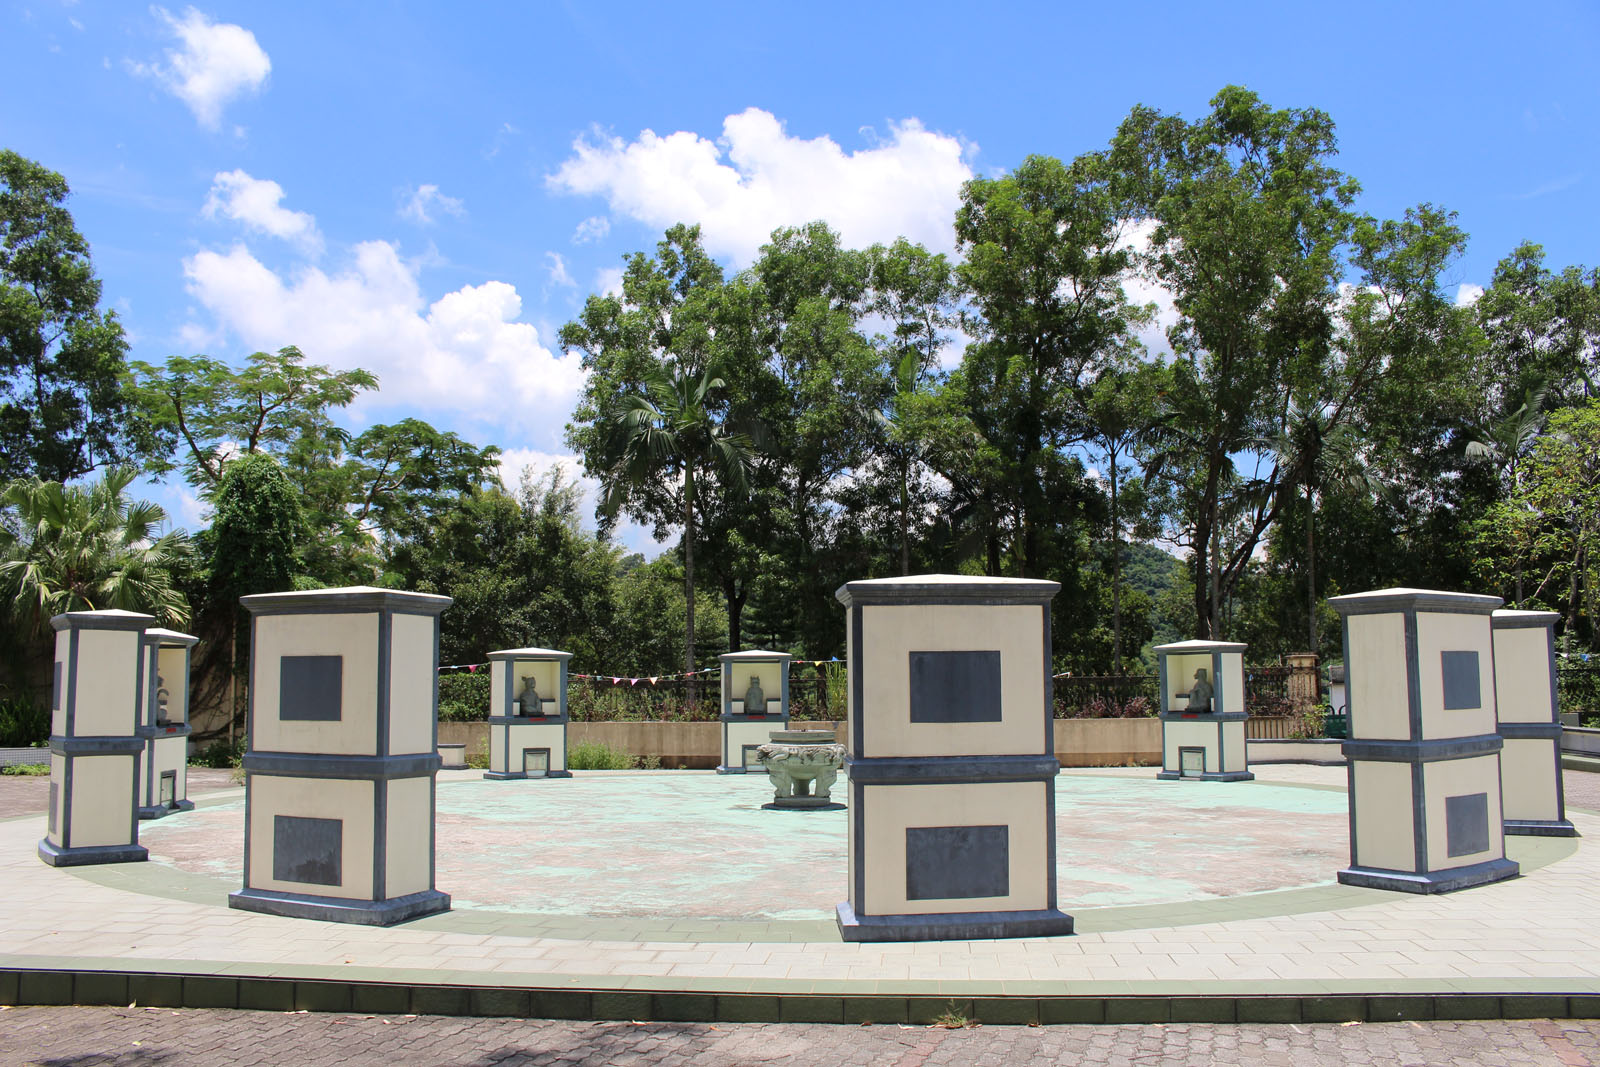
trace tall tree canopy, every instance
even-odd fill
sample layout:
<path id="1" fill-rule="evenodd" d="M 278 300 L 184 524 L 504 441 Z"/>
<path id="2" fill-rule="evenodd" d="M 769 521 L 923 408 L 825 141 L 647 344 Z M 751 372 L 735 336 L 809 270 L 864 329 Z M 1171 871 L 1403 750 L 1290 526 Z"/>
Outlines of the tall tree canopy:
<path id="1" fill-rule="evenodd" d="M 9 150 L 0 150 L 0 480 L 29 476 L 62 483 L 127 458 L 138 449 L 140 425 L 125 417 L 121 378 L 125 370 L 126 340 L 114 311 L 100 311 L 101 285 L 93 272 L 88 245 L 64 205 L 70 191 L 62 176 Z"/>

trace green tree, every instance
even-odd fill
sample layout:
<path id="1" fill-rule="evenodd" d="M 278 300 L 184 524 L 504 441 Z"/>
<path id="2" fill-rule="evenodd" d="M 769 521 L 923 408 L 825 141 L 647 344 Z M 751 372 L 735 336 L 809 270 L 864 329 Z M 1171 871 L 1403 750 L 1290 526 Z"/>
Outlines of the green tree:
<path id="1" fill-rule="evenodd" d="M 609 518 L 625 508 L 641 486 L 666 486 L 679 505 L 683 528 L 684 585 L 687 608 L 684 671 L 695 670 L 695 604 L 694 545 L 698 487 L 707 479 L 719 482 L 737 496 L 746 488 L 752 446 L 748 436 L 730 429 L 711 394 L 726 384 L 708 370 L 697 374 L 680 369 L 671 374 L 655 373 L 646 378 L 648 396 L 624 395 L 603 419 L 608 434 L 597 473 L 604 493 L 602 509 Z M 647 510 L 632 513 L 642 522 L 653 516 Z"/>
<path id="2" fill-rule="evenodd" d="M 0 481 L 29 476 L 62 483 L 129 457 L 141 444 L 138 424 L 126 418 L 121 379 L 125 369 L 126 340 L 115 313 L 98 309 L 103 287 L 93 272 L 88 246 L 64 205 L 70 191 L 63 177 L 9 150 L 0 150 Z"/>
<path id="3" fill-rule="evenodd" d="M 1547 386 L 1552 403 L 1565 406 L 1593 395 L 1600 384 L 1600 270 L 1571 265 L 1556 274 L 1544 265 L 1545 253 L 1540 245 L 1524 242 L 1497 265 L 1492 282 L 1472 308 L 1487 344 L 1479 365 L 1478 391 L 1485 404 L 1485 413 L 1514 408 L 1515 398 L 1540 382 Z"/>
<path id="4" fill-rule="evenodd" d="M 46 634 L 50 618 L 65 611 L 115 609 L 151 613 L 164 625 L 183 627 L 190 619 L 189 605 L 179 588 L 179 578 L 192 564 L 192 548 L 182 532 L 160 530 L 168 522 L 164 510 L 151 502 L 129 500 L 126 491 L 137 474 L 132 468 L 113 468 L 85 487 L 33 479 L 12 481 L 0 497 L 8 521 L 0 525 L 0 593 L 16 621 L 34 638 Z"/>
<path id="5" fill-rule="evenodd" d="M 134 362 L 131 394 L 143 419 L 153 428 L 166 448 L 150 464 L 151 473 L 159 475 L 180 468 L 186 480 L 208 496 L 220 486 L 228 459 L 240 454 L 271 453 L 281 457 L 312 442 L 341 442 L 345 434 L 333 424 L 331 410 L 349 405 L 361 391 L 377 388 L 377 377 L 361 369 L 337 372 L 324 365 L 308 364 L 299 349 L 290 345 L 274 353 L 257 352 L 246 358 L 243 369 L 206 356 L 172 357 L 161 367 Z"/>
<path id="6" fill-rule="evenodd" d="M 239 600 L 246 595 L 287 591 L 295 587 L 301 571 L 296 553 L 305 530 L 298 494 L 277 461 L 270 455 L 251 452 L 228 463 L 214 495 L 214 520 L 202 539 L 208 556 L 208 613 L 215 633 L 225 635 L 222 643 L 229 648 L 229 741 L 244 711 L 244 691 L 240 684 L 249 661 L 248 617 Z"/>
<path id="7" fill-rule="evenodd" d="M 1132 332 L 1147 312 L 1128 303 L 1123 287 L 1133 261 L 1127 241 L 1125 205 L 1105 156 L 1090 154 L 1068 163 L 1033 155 L 1012 173 L 997 179 L 975 179 L 964 186 L 955 224 L 958 243 L 966 258 L 958 270 L 976 313 L 965 321 L 975 339 L 955 376 L 967 401 L 969 419 L 994 456 L 993 492 L 1016 529 L 1015 568 L 1023 576 L 1039 576 L 1062 554 L 1052 546 L 1052 535 L 1068 518 L 1081 489 L 1081 466 L 1068 457 L 1066 449 L 1087 437 L 1083 398 L 1098 369 L 1111 363 L 1136 343 Z"/>
<path id="8" fill-rule="evenodd" d="M 1235 457 L 1248 454 L 1251 442 L 1271 436 L 1296 380 L 1325 365 L 1333 340 L 1340 250 L 1354 223 L 1348 208 L 1359 187 L 1327 162 L 1335 152 L 1334 123 L 1318 110 L 1271 110 L 1252 92 L 1230 85 L 1212 100 L 1212 113 L 1193 123 L 1140 106 L 1119 127 L 1111 155 L 1132 189 L 1139 216 L 1154 222 L 1145 269 L 1173 295 L 1179 320 L 1167 333 L 1175 355 L 1163 444 L 1149 470 L 1172 486 L 1179 509 L 1178 540 L 1190 548 L 1196 565 L 1195 609 L 1201 636 L 1221 637 L 1223 604 L 1271 522 L 1277 474 L 1237 468 Z M 1246 524 L 1224 554 L 1225 533 L 1242 518 Z"/>

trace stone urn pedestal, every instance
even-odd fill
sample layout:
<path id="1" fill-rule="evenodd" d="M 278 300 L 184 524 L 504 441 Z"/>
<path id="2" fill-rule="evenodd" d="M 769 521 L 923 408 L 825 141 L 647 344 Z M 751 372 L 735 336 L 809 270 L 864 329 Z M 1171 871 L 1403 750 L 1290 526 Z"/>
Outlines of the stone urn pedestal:
<path id="1" fill-rule="evenodd" d="M 770 732 L 770 741 L 757 749 L 756 758 L 765 769 L 774 788 L 774 801 L 765 807 L 780 809 L 821 809 L 836 810 L 845 807 L 831 800 L 830 790 L 843 764 L 845 747 L 833 741 L 832 732 L 816 731 L 778 730 Z"/>

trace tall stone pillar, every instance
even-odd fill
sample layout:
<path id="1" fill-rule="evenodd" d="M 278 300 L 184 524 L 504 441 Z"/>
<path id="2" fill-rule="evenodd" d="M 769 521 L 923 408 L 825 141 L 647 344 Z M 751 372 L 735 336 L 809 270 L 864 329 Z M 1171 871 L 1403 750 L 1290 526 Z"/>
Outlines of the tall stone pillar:
<path id="1" fill-rule="evenodd" d="M 1341 883 L 1419 893 L 1447 892 L 1515 876 L 1519 866 L 1505 857 L 1502 825 L 1500 737 L 1496 731 L 1496 688 L 1491 613 L 1501 602 L 1498 597 L 1409 589 L 1391 589 L 1331 598 L 1330 602 L 1343 616 L 1350 737 L 1342 746 L 1348 762 L 1352 865 L 1338 874 Z"/>
<path id="2" fill-rule="evenodd" d="M 449 897 L 435 888 L 435 777 L 440 764 L 437 748 L 437 674 L 440 613 L 452 602 L 448 597 L 363 587 L 246 596 L 240 601 L 251 613 L 249 748 L 245 756 L 246 792 L 244 887 L 229 896 L 231 907 L 289 916 L 385 926 L 449 908 Z"/>
<path id="3" fill-rule="evenodd" d="M 137 734 L 145 745 L 139 761 L 138 803 L 140 819 L 154 819 L 178 811 L 192 810 L 194 806 L 185 793 L 189 735 L 193 732 L 189 720 L 190 665 L 192 648 L 198 643 L 198 638 L 167 629 L 151 628 L 144 633 L 141 644 L 144 679 L 141 689 Z"/>
<path id="4" fill-rule="evenodd" d="M 1513 835 L 1576 836 L 1576 829 L 1565 816 L 1560 750 L 1562 727 L 1559 721 L 1553 630 L 1560 613 L 1543 611 L 1497 610 L 1492 615 L 1498 731 L 1504 746 L 1500 754 L 1505 833 Z"/>
<path id="5" fill-rule="evenodd" d="M 147 860 L 147 850 L 138 843 L 138 762 L 144 743 L 136 734 L 144 663 L 141 651 L 142 634 L 156 621 L 153 616 L 117 610 L 67 612 L 52 619 L 56 643 L 52 690 L 51 766 L 46 837 L 38 845 L 38 857 L 52 867 Z"/>
<path id="6" fill-rule="evenodd" d="M 1286 656 L 1286 664 L 1290 669 L 1287 687 L 1287 697 L 1294 712 L 1303 713 L 1322 702 L 1321 681 L 1317 653 L 1291 653 Z"/>
<path id="7" fill-rule="evenodd" d="M 939 575 L 848 582 L 837 594 L 847 609 L 847 654 L 850 680 L 846 769 L 849 777 L 848 900 L 838 906 L 838 923 L 846 941 L 954 940 L 1067 934 L 1073 920 L 1057 908 L 1054 780 L 1060 769 L 1054 751 L 1051 701 L 1050 602 L 1060 585 L 1048 581 Z"/>
<path id="8" fill-rule="evenodd" d="M 722 759 L 717 769 L 718 774 L 766 772 L 755 758 L 755 751 L 770 740 L 771 731 L 788 729 L 790 703 L 789 672 L 792 657 L 786 653 L 763 650 L 746 650 L 719 656 L 722 702 Z M 760 689 L 761 707 L 751 706 L 750 699 Z"/>

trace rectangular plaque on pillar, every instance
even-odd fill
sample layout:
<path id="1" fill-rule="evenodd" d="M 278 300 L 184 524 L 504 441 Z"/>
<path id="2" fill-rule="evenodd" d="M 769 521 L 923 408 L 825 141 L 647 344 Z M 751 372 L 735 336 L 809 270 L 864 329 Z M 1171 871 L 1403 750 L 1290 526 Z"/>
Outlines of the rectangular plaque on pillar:
<path id="1" fill-rule="evenodd" d="M 1560 614 L 1546 611 L 1496 610 L 1492 617 L 1494 662 L 1498 732 L 1502 740 L 1501 776 L 1505 834 L 1532 836 L 1576 836 L 1576 829 L 1565 815 L 1560 749 L 1562 729 L 1559 719 L 1553 630 Z"/>
<path id="2" fill-rule="evenodd" d="M 789 670 L 792 657 L 786 653 L 756 649 L 720 655 L 722 751 L 721 761 L 716 769 L 719 774 L 765 773 L 765 769 L 755 758 L 756 749 L 770 741 L 772 732 L 786 730 L 789 722 Z"/>
<path id="3" fill-rule="evenodd" d="M 156 621 L 153 616 L 117 610 L 68 612 L 54 617 L 55 661 L 53 668 L 49 801 L 46 836 L 38 843 L 38 857 L 52 867 L 147 860 L 147 850 L 138 843 L 138 799 L 139 765 L 145 742 L 136 733 L 147 659 L 141 652 L 144 632 Z"/>
<path id="4" fill-rule="evenodd" d="M 1073 918 L 1059 910 L 1056 897 L 1055 780 L 1060 768 L 1054 752 L 1051 694 L 1050 602 L 1060 586 L 1050 581 L 939 575 L 848 582 L 837 594 L 847 610 L 848 710 L 846 767 L 849 780 L 848 863 L 849 899 L 837 906 L 839 928 L 846 941 L 964 940 L 1071 934 Z"/>
<path id="5" fill-rule="evenodd" d="M 152 628 L 144 633 L 141 645 L 144 679 L 141 690 L 137 733 L 144 745 L 139 762 L 138 801 L 140 819 L 157 819 L 174 812 L 192 810 L 195 804 L 186 797 L 187 742 L 192 731 L 189 722 L 189 689 L 191 652 L 199 638 L 166 629 Z"/>
<path id="6" fill-rule="evenodd" d="M 491 665 L 491 703 L 489 719 L 489 766 L 483 777 L 493 780 L 518 780 L 536 778 L 571 778 L 571 772 L 567 769 L 568 689 L 568 664 L 572 653 L 540 648 L 497 650 L 487 655 Z"/>
<path id="7" fill-rule="evenodd" d="M 448 597 L 364 587 L 246 596 L 240 601 L 251 613 L 248 749 L 243 761 L 246 778 L 244 886 L 229 897 L 231 907 L 289 916 L 372 925 L 387 925 L 449 909 L 450 897 L 435 888 L 435 777 L 441 761 L 437 753 L 437 674 L 440 613 L 452 602 Z"/>
<path id="8" fill-rule="evenodd" d="M 1490 615 L 1501 602 L 1498 597 L 1411 589 L 1392 589 L 1331 598 L 1343 618 L 1350 739 L 1342 746 L 1348 763 L 1351 865 L 1337 874 L 1341 883 L 1418 893 L 1448 892 L 1516 876 L 1519 866 L 1505 857 L 1502 822 L 1501 737 L 1496 731 L 1496 663 Z"/>

